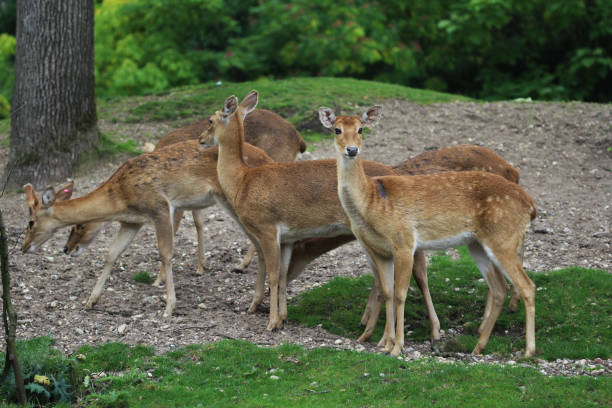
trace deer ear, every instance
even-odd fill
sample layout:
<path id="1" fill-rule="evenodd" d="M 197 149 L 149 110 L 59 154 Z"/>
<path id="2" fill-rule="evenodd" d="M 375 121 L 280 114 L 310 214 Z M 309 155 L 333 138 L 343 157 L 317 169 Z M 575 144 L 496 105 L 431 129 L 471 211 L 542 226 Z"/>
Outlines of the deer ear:
<path id="1" fill-rule="evenodd" d="M 69 183 L 60 188 L 56 194 L 56 200 L 59 201 L 64 201 L 70 199 L 72 195 L 74 188 L 74 181 L 69 179 Z"/>
<path id="2" fill-rule="evenodd" d="M 319 110 L 319 118 L 323 126 L 331 129 L 333 126 L 336 118 L 333 110 L 329 108 L 325 107 L 320 107 Z"/>
<path id="3" fill-rule="evenodd" d="M 24 189 L 26 194 L 26 202 L 28 206 L 29 207 L 33 209 L 34 208 L 38 205 L 38 198 L 31 184 L 27 183 L 29 184 L 24 185 Z"/>
<path id="4" fill-rule="evenodd" d="M 56 195 L 54 190 L 50 185 L 43 194 L 42 197 L 42 203 L 43 207 L 47 208 L 52 206 L 55 202 L 56 198 Z"/>
<path id="5" fill-rule="evenodd" d="M 235 112 L 238 106 L 238 101 L 236 97 L 237 96 L 231 95 L 233 96 L 228 97 L 224 103 L 223 107 L 221 111 L 221 120 L 225 122 L 226 124 L 229 119 Z"/>
<path id="6" fill-rule="evenodd" d="M 243 121 L 248 114 L 254 110 L 258 103 L 258 93 L 256 90 L 252 90 L 243 100 L 240 104 L 240 109 Z"/>
<path id="7" fill-rule="evenodd" d="M 380 118 L 382 114 L 382 107 L 377 105 L 367 109 L 361 116 L 362 125 L 365 126 L 372 127 L 376 125 Z"/>

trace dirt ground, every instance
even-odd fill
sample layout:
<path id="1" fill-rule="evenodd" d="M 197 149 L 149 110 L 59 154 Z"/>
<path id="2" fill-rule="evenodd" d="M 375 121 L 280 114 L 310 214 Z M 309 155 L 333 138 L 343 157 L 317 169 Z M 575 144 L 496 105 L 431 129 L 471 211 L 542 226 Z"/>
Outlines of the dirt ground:
<path id="1" fill-rule="evenodd" d="M 84 304 L 102 267 L 106 250 L 117 228 L 109 224 L 93 245 L 81 257 L 68 257 L 61 252 L 69 231 L 61 230 L 38 253 L 23 255 L 20 250 L 28 213 L 23 194 L 7 193 L 0 202 L 10 237 L 10 257 L 14 305 L 19 313 L 18 338 L 49 335 L 56 339 L 58 348 L 70 353 L 82 344 L 120 341 L 132 344 L 146 342 L 161 352 L 186 344 L 215 341 L 223 338 L 244 339 L 257 344 L 270 345 L 288 342 L 311 346 L 365 349 L 354 341 L 327 333 L 321 328 L 305 328 L 289 322 L 281 332 L 266 332 L 267 312 L 263 310 L 252 316 L 244 313 L 251 299 L 257 260 L 242 274 L 232 272 L 249 244 L 234 221 L 218 207 L 207 209 L 207 241 L 208 272 L 202 276 L 196 276 L 196 237 L 190 214 L 185 217 L 175 242 L 174 269 L 177 298 L 175 316 L 169 321 L 162 320 L 164 289 L 138 283 L 130 277 L 143 269 L 155 276 L 159 267 L 154 232 L 150 226 L 142 230 L 117 265 L 102 297 L 93 310 L 84 310 Z M 573 103 L 460 103 L 421 105 L 400 101 L 385 101 L 383 117 L 373 135 L 367 137 L 363 148 L 365 157 L 389 164 L 394 164 L 416 155 L 428 148 L 459 144 L 481 144 L 496 151 L 520 170 L 522 187 L 535 198 L 539 214 L 527 233 L 525 267 L 536 272 L 574 266 L 612 270 L 612 237 L 610 229 L 612 193 L 612 105 Z M 354 242 L 317 259 L 289 288 L 290 297 L 337 276 L 356 276 L 369 273 L 365 257 Z M 107 178 L 119 165 L 116 161 L 102 164 L 76 179 L 76 196 L 85 194 Z M 302 159 L 334 157 L 331 141 L 309 146 Z M 138 124 L 131 129 L 137 139 L 140 131 L 159 138 L 170 129 L 168 125 Z M 406 352 L 427 352 L 428 345 L 407 342 Z M 116 124 L 101 122 L 102 131 L 113 131 Z M 0 152 L 1 166 L 6 163 L 7 149 Z M 364 348 L 374 350 L 373 344 Z"/>

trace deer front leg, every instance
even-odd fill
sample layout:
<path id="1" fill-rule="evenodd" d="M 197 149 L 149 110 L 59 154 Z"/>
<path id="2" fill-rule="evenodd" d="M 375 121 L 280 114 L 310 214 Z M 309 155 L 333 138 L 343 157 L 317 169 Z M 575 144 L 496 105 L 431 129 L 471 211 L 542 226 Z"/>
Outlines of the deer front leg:
<path id="1" fill-rule="evenodd" d="M 407 247 L 394 252 L 394 276 L 395 280 L 394 293 L 394 302 L 396 310 L 395 316 L 396 322 L 396 327 L 395 332 L 396 334 L 394 347 L 390 353 L 393 357 L 400 355 L 404 345 L 404 316 L 405 302 L 409 286 L 413 268 L 413 254 L 412 247 Z"/>
<path id="2" fill-rule="evenodd" d="M 380 286 L 386 309 L 386 319 L 385 328 L 383 336 L 377 346 L 384 346 L 385 352 L 392 352 L 396 334 L 395 331 L 395 319 L 394 296 L 394 274 L 393 259 L 382 258 L 364 245 L 362 245 L 372 260 L 379 277 Z"/>
<path id="3" fill-rule="evenodd" d="M 193 210 L 192 213 L 193 218 L 196 229 L 198 242 L 198 264 L 196 274 L 200 275 L 204 274 L 205 269 L 206 265 L 204 241 L 204 230 L 203 226 L 204 222 L 204 214 L 202 210 Z"/>
<path id="4" fill-rule="evenodd" d="M 155 220 L 155 228 L 159 253 L 161 262 L 160 275 L 166 277 L 166 289 L 167 295 L 166 304 L 166 308 L 163 315 L 164 318 L 168 318 L 171 316 L 176 303 L 176 298 L 174 284 L 171 261 L 173 253 L 173 227 L 169 216 L 165 216 L 159 215 Z"/>
<path id="5" fill-rule="evenodd" d="M 276 227 L 273 232 L 264 233 L 257 241 L 261 247 L 265 264 L 265 270 L 268 277 L 270 290 L 270 306 L 269 323 L 266 330 L 271 331 L 282 328 L 283 323 L 279 314 L 279 274 L 280 252 L 280 244 L 277 238 Z"/>
<path id="6" fill-rule="evenodd" d="M 89 298 L 86 304 L 86 308 L 90 309 L 99 299 L 102 293 L 105 283 L 110 275 L 113 264 L 129 245 L 139 230 L 142 226 L 142 224 L 135 224 L 121 223 L 120 229 L 115 238 L 109 247 L 102 273 L 99 277 L 94 288 L 91 293 Z"/>
<path id="7" fill-rule="evenodd" d="M 379 274 L 374 263 L 370 259 L 370 263 L 374 278 L 374 283 L 371 289 L 366 309 L 362 318 L 362 325 L 365 319 L 365 327 L 364 331 L 357 341 L 361 342 L 365 342 L 370 338 L 374 331 L 382 308 L 382 303 L 383 299 L 380 281 Z"/>

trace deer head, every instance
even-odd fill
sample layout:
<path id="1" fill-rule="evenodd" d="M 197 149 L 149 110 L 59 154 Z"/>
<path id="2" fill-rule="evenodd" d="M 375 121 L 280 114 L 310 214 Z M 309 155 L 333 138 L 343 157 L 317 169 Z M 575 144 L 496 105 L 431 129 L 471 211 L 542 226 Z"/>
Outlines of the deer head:
<path id="1" fill-rule="evenodd" d="M 209 127 L 199 136 L 199 143 L 204 146 L 217 145 L 223 142 L 224 137 L 229 137 L 229 128 L 236 125 L 232 119 L 237 111 L 243 120 L 251 112 L 254 110 L 258 102 L 258 95 L 257 91 L 253 90 L 246 96 L 239 105 L 238 100 L 234 94 L 226 99 L 221 110 L 215 112 L 209 119 Z"/>
<path id="2" fill-rule="evenodd" d="M 61 225 L 51 216 L 52 208 L 56 202 L 67 200 L 71 197 L 74 187 L 74 182 L 71 181 L 56 192 L 51 186 L 47 188 L 40 200 L 30 183 L 24 186 L 26 197 L 26 201 L 30 214 L 26 233 L 22 247 L 22 252 L 34 252 L 45 242 L 49 239 L 52 235 Z"/>
<path id="3" fill-rule="evenodd" d="M 332 109 L 325 107 L 319 108 L 319 118 L 324 127 L 333 129 L 335 134 L 335 147 L 340 156 L 347 160 L 352 160 L 358 157 L 361 148 L 362 140 L 362 132 L 364 127 L 371 127 L 375 125 L 381 117 L 382 107 L 378 106 L 373 106 L 365 111 L 360 117 L 342 116 L 336 117 Z"/>

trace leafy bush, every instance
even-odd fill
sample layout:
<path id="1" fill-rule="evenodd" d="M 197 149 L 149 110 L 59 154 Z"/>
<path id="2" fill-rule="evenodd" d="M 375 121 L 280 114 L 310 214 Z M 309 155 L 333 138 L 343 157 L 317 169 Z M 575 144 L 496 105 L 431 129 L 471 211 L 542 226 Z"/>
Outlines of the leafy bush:
<path id="1" fill-rule="evenodd" d="M 229 0 L 195 0 L 178 3 L 172 0 L 105 0 L 96 11 L 95 38 L 95 50 L 97 86 L 103 94 L 131 94 L 158 91 L 177 86 L 198 83 L 217 78 L 220 73 L 218 67 L 219 63 L 224 57 L 229 38 L 240 36 L 242 27 L 246 24 L 248 8 L 254 1 Z"/>
<path id="2" fill-rule="evenodd" d="M 52 348 L 54 341 L 48 337 L 41 337 L 23 342 L 18 342 L 18 352 L 24 379 L 27 400 L 38 405 L 54 402 L 71 402 L 75 394 L 73 383 L 77 384 L 73 358 L 65 358 L 60 352 Z M 12 370 L 6 381 L 1 385 L 0 389 L 4 395 L 8 395 L 8 401 L 16 401 L 15 382 Z M 0 355 L 2 361 L 4 361 L 4 355 Z"/>
<path id="3" fill-rule="evenodd" d="M 10 102 L 14 78 L 14 61 L 16 41 L 14 36 L 6 34 L 0 34 L 0 119 L 7 118 L 10 114 Z"/>

